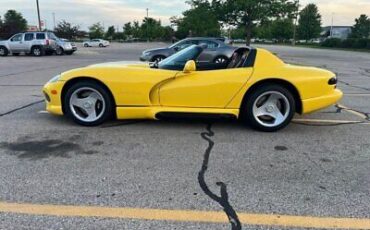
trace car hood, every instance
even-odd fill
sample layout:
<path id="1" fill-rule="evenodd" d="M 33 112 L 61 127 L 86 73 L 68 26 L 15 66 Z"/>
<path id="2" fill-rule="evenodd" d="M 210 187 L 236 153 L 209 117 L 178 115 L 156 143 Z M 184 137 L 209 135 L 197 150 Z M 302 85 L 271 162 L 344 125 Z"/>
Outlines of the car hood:
<path id="1" fill-rule="evenodd" d="M 158 52 L 167 51 L 170 49 L 168 47 L 165 47 L 161 48 L 150 49 L 143 51 L 143 53 L 150 52 Z"/>

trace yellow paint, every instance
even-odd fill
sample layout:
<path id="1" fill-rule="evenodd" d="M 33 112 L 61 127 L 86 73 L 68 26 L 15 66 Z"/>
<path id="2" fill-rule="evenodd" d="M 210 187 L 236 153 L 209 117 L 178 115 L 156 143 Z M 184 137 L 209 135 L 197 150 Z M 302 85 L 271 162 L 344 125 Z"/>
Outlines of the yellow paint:
<path id="1" fill-rule="evenodd" d="M 152 69 L 146 64 L 109 63 L 94 65 L 65 72 L 61 74 L 61 79 L 57 82 L 45 84 L 44 91 L 49 92 L 53 90 L 61 92 L 66 82 L 81 77 L 87 77 L 98 80 L 109 88 L 115 100 L 117 107 L 118 117 L 122 119 L 155 119 L 155 112 L 167 111 L 170 106 L 172 112 L 180 112 L 225 113 L 223 109 L 232 110 L 232 114 L 238 113 L 244 96 L 252 86 L 262 81 L 274 79 L 285 81 L 297 89 L 300 97 L 295 100 L 301 100 L 303 105 L 303 113 L 307 113 L 321 109 L 336 103 L 342 97 L 342 93 L 333 86 L 328 84 L 329 79 L 336 75 L 332 72 L 316 68 L 288 65 L 271 53 L 263 49 L 258 49 L 254 68 L 243 68 L 203 71 L 180 71 Z M 52 96 L 52 101 L 47 104 L 47 111 L 56 114 L 62 114 L 60 93 Z M 130 108 L 127 115 L 121 114 L 119 107 L 143 107 L 139 109 Z"/>
<path id="2" fill-rule="evenodd" d="M 130 219 L 166 221 L 185 222 L 220 223 L 228 223 L 229 221 L 224 212 L 208 211 L 180 210 L 148 209 L 140 208 L 117 208 L 107 207 L 85 206 L 48 205 L 32 204 L 24 204 L 0 202 L 0 212 L 21 214 L 38 215 L 66 217 L 90 217 L 107 218 Z M 370 229 L 370 219 L 350 218 L 317 217 L 268 214 L 238 213 L 239 220 L 242 224 L 251 225 L 274 226 L 312 228 L 339 229 Z"/>

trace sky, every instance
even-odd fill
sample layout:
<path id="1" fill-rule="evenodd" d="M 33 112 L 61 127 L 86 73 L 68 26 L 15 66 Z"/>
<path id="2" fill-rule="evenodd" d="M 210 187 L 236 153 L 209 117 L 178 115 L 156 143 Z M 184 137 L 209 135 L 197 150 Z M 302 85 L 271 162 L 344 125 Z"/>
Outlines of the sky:
<path id="1" fill-rule="evenodd" d="M 39 0 L 42 20 L 46 20 L 46 25 L 49 29 L 53 28 L 53 13 L 55 13 L 55 18 L 57 22 L 63 19 L 74 24 L 79 25 L 82 29 L 86 29 L 94 23 L 100 22 L 106 27 L 113 25 L 118 28 L 122 28 L 123 24 L 130 21 L 137 20 L 141 21 L 146 15 L 146 9 L 149 8 L 149 16 L 161 20 L 164 25 L 170 25 L 169 18 L 172 16 L 181 16 L 181 13 L 190 7 L 182 0 Z M 366 14 L 370 16 L 370 0 L 300 0 L 301 9 L 308 3 L 314 3 L 318 5 L 322 18 L 323 26 L 330 26 L 333 17 L 334 25 L 348 26 L 354 24 L 354 19 L 361 14 Z M 0 15 L 2 15 L 9 9 L 14 9 L 22 13 L 30 25 L 37 25 L 37 21 L 36 0 L 0 0 Z"/>

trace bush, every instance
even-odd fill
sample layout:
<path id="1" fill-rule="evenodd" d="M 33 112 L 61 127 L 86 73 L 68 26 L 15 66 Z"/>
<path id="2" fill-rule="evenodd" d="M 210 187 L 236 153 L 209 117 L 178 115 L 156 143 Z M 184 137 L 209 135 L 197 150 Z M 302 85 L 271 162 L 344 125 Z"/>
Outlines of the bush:
<path id="1" fill-rule="evenodd" d="M 331 38 L 326 40 L 322 43 L 323 48 L 324 47 L 340 47 L 341 43 L 342 43 L 341 39 L 335 38 Z"/>
<path id="2" fill-rule="evenodd" d="M 344 48 L 363 49 L 370 49 L 370 39 L 359 39 L 351 38 L 343 40 L 336 38 L 326 39 L 321 45 L 324 47 L 339 48 Z"/>

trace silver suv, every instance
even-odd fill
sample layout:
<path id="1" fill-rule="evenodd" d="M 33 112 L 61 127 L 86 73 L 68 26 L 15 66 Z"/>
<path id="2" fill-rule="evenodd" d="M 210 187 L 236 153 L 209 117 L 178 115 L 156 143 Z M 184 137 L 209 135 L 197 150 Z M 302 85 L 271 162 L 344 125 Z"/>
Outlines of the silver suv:
<path id="1" fill-rule="evenodd" d="M 9 39 L 5 41 L 0 41 L 0 56 L 6 56 L 11 53 L 16 56 L 23 52 L 27 54 L 30 54 L 34 56 L 42 56 L 46 54 L 50 54 L 54 53 L 57 47 L 56 42 L 57 37 L 53 33 L 49 32 L 27 32 L 25 33 L 20 33 L 16 34 Z"/>

